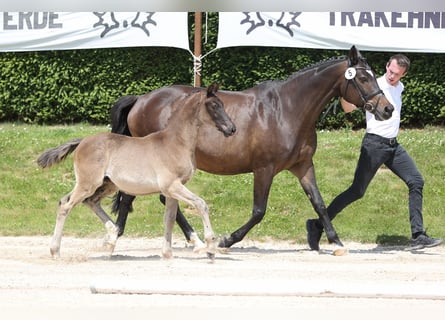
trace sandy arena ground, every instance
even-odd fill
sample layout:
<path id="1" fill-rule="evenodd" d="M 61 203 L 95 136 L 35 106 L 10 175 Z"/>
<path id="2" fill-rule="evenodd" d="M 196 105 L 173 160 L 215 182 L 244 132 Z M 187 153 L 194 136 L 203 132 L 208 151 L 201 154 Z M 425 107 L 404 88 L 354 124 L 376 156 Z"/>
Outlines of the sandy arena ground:
<path id="1" fill-rule="evenodd" d="M 443 318 L 445 311 L 445 245 L 412 253 L 396 247 L 380 247 L 368 244 L 346 243 L 350 254 L 338 257 L 331 255 L 332 245 L 323 245 L 320 253 L 309 251 L 305 245 L 277 241 L 263 242 L 245 240 L 235 246 L 226 254 L 218 253 L 213 263 L 203 254 L 197 254 L 181 239 L 176 239 L 173 248 L 174 260 L 165 260 L 160 257 L 162 238 L 120 238 L 111 258 L 102 250 L 102 239 L 62 238 L 61 259 L 53 260 L 49 253 L 50 237 L 0 237 L 0 313 L 2 319 L 106 319 L 258 319 L 276 317 L 295 319 L 317 319 L 329 317 L 333 319 L 395 319 Z"/>

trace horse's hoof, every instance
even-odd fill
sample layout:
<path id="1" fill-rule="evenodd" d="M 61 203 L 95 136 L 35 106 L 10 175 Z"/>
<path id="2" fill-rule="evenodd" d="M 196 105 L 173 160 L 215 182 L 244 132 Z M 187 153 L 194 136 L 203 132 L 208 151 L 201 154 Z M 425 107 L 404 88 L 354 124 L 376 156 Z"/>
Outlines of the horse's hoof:
<path id="1" fill-rule="evenodd" d="M 348 249 L 345 247 L 336 245 L 334 248 L 333 253 L 334 256 L 342 256 L 347 254 L 348 253 Z"/>
<path id="2" fill-rule="evenodd" d="M 168 260 L 174 259 L 173 258 L 173 256 L 172 251 L 166 251 L 164 252 L 163 250 L 162 255 L 163 259 Z"/>
<path id="3" fill-rule="evenodd" d="M 50 248 L 50 253 L 52 258 L 56 260 L 56 259 L 60 258 L 60 249 L 56 248 Z"/>
<path id="4" fill-rule="evenodd" d="M 234 242 L 232 238 L 231 240 L 231 237 L 222 237 L 219 242 L 218 247 L 221 248 L 229 249 Z"/>
<path id="5" fill-rule="evenodd" d="M 199 246 L 195 246 L 193 249 L 193 252 L 198 254 L 203 252 L 207 250 L 207 246 L 204 244 L 203 244 Z"/>
<path id="6" fill-rule="evenodd" d="M 193 253 L 196 254 L 201 254 L 205 253 L 209 251 L 209 248 L 206 246 L 202 246 L 204 247 L 196 247 L 193 249 Z"/>
<path id="7" fill-rule="evenodd" d="M 215 254 L 216 253 L 212 252 L 207 251 L 207 257 L 212 261 L 210 262 L 214 262 L 215 258 Z"/>
<path id="8" fill-rule="evenodd" d="M 103 246 L 104 250 L 109 253 L 110 257 L 114 251 L 115 247 L 115 243 L 105 242 L 104 241 Z"/>
<path id="9" fill-rule="evenodd" d="M 51 252 L 51 256 L 53 260 L 57 260 L 60 259 L 60 253 L 56 252 L 58 253 L 55 253 Z"/>
<path id="10" fill-rule="evenodd" d="M 112 221 L 107 221 L 105 224 L 105 228 L 107 232 L 104 239 L 105 242 L 115 243 L 116 242 L 118 237 L 119 229 Z"/>
<path id="11" fill-rule="evenodd" d="M 193 233 L 190 237 L 190 242 L 193 246 L 193 252 L 195 253 L 199 253 L 201 252 L 207 248 L 206 244 L 203 243 L 196 234 L 197 233 Z"/>
<path id="12" fill-rule="evenodd" d="M 230 252 L 230 248 L 226 247 L 218 247 L 217 250 L 218 253 L 225 254 L 229 254 Z"/>

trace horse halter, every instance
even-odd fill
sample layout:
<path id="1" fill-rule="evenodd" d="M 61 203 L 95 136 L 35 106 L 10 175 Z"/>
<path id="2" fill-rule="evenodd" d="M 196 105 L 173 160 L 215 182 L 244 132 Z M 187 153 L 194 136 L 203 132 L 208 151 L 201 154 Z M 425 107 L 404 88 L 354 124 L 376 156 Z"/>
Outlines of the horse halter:
<path id="1" fill-rule="evenodd" d="M 377 107 L 380 101 L 381 96 L 379 96 L 376 105 L 375 105 L 368 100 L 372 99 L 374 96 L 384 93 L 380 88 L 372 93 L 366 94 L 358 84 L 356 80 L 356 70 L 366 70 L 366 72 L 372 72 L 372 69 L 368 67 L 355 67 L 351 66 L 351 62 L 349 60 L 349 66 L 345 73 L 346 85 L 343 96 L 345 96 L 347 92 L 350 83 L 352 82 L 360 97 L 363 103 L 362 107 L 367 111 L 372 113 Z"/>

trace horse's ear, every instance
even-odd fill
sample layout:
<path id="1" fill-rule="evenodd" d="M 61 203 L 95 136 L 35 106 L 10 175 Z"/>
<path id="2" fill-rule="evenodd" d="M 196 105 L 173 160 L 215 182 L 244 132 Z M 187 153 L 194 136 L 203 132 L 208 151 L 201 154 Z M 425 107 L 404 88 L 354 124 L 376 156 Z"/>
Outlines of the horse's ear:
<path id="1" fill-rule="evenodd" d="M 219 83 L 212 83 L 212 84 L 208 86 L 207 91 L 207 95 L 215 95 L 219 88 Z"/>
<path id="2" fill-rule="evenodd" d="M 355 65 L 359 63 L 359 57 L 361 57 L 361 55 L 358 49 L 353 45 L 350 50 L 348 55 L 351 65 Z"/>

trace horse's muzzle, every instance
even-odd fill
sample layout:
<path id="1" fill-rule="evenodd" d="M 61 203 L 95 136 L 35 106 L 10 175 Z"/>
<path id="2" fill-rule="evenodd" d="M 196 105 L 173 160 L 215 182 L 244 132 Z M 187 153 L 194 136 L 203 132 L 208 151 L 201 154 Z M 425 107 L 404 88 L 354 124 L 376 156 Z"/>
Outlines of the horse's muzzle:
<path id="1" fill-rule="evenodd" d="M 392 114 L 394 110 L 394 109 L 393 105 L 389 104 L 391 105 L 388 105 L 383 108 L 384 110 L 384 116 L 386 116 L 386 120 L 387 119 L 391 118 Z"/>
<path id="2" fill-rule="evenodd" d="M 221 130 L 226 138 L 227 137 L 234 135 L 236 131 L 236 126 L 234 125 L 230 126 L 226 126 L 222 128 L 221 129 Z"/>
<path id="3" fill-rule="evenodd" d="M 390 104 L 382 107 L 381 109 L 377 108 L 371 104 L 368 107 L 365 103 L 364 109 L 374 114 L 376 120 L 381 121 L 391 118 L 392 114 L 394 110 L 394 107 Z"/>
<path id="4" fill-rule="evenodd" d="M 373 101 L 367 100 L 364 105 L 363 108 L 367 111 L 374 114 L 375 118 L 379 121 L 387 120 L 387 119 L 391 118 L 394 108 L 386 99 L 383 99 L 385 101 L 389 104 L 379 107 L 379 105 L 382 105 L 382 96 L 383 96 L 382 92 L 378 97 L 377 101 L 374 105 Z"/>

